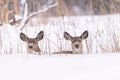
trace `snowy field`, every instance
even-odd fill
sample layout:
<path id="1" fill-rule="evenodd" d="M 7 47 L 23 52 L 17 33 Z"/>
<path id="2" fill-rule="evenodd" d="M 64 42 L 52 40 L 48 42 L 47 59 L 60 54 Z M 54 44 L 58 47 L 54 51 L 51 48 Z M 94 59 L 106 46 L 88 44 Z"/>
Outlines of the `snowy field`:
<path id="1" fill-rule="evenodd" d="M 20 32 L 22 32 L 26 34 L 28 37 L 33 38 L 42 30 L 44 31 L 44 39 L 39 42 L 39 46 L 43 53 L 51 53 L 57 51 L 67 50 L 71 50 L 71 42 L 64 39 L 63 34 L 66 31 L 73 36 L 80 36 L 86 29 L 89 33 L 88 39 L 83 41 L 83 52 L 86 53 L 99 53 L 120 52 L 120 15 L 118 14 L 112 14 L 114 15 L 110 15 L 92 16 L 87 16 L 69 17 L 65 16 L 63 19 L 63 17 L 55 18 L 50 18 L 47 22 L 47 23 L 42 25 L 40 21 L 36 19 L 30 20 L 32 21 L 31 24 L 27 24 L 23 30 L 21 31 L 19 29 L 19 27 L 13 26 L 6 24 L 2 26 L 0 26 L 1 38 L 1 44 L 0 53 L 5 54 L 14 53 L 12 54 L 21 53 L 26 53 L 26 43 L 21 40 L 20 39 Z M 30 27 L 31 26 L 33 27 Z"/>
<path id="2" fill-rule="evenodd" d="M 115 14 L 115 15 L 94 16 L 90 16 L 68 17 L 64 17 L 49 19 L 47 24 L 45 25 L 41 25 L 37 23 L 35 18 L 33 25 L 28 24 L 25 27 L 21 32 L 19 28 L 20 27 L 13 26 L 6 24 L 2 26 L 0 26 L 0 32 L 1 39 L 0 44 L 1 42 L 0 49 L 0 80 L 120 80 L 120 53 L 116 53 L 116 52 L 120 52 L 120 15 Z M 83 54 L 73 55 L 56 55 L 50 54 L 53 52 L 65 50 L 71 50 L 71 42 L 64 39 L 63 35 L 64 31 L 66 31 L 73 36 L 80 36 L 86 29 L 89 33 L 89 37 L 81 43 L 83 43 Z M 20 39 L 20 32 L 24 33 L 31 38 L 33 38 L 42 30 L 45 32 L 44 39 L 39 42 L 39 46 L 42 51 L 43 54 L 39 55 L 29 54 L 21 54 L 27 52 L 27 47 L 26 49 L 27 44 L 21 40 Z"/>
<path id="3" fill-rule="evenodd" d="M 105 54 L 99 53 L 101 54 L 90 54 L 72 55 L 41 55 L 41 56 L 32 54 L 30 55 L 24 54 L 10 55 L 12 54 L 6 55 L 0 55 L 0 80 L 120 80 L 120 54 L 114 53 L 103 53 Z"/>

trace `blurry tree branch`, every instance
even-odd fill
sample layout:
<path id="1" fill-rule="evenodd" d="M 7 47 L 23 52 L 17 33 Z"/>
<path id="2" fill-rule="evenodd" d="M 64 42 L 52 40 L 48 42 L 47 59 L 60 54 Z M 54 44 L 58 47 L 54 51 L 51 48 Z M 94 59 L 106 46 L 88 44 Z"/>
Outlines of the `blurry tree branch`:
<path id="1" fill-rule="evenodd" d="M 30 18 L 31 18 L 41 13 L 45 12 L 49 9 L 54 7 L 57 6 L 58 3 L 56 2 L 50 4 L 44 5 L 43 5 L 42 9 L 39 10 L 35 12 L 33 12 L 29 14 L 28 13 L 28 5 L 26 1 L 24 3 L 24 8 L 23 17 L 20 17 L 20 19 L 17 19 L 14 15 L 14 18 L 8 22 L 12 25 L 14 25 L 16 23 L 20 23 L 19 28 L 21 31 L 23 29 L 28 22 Z"/>

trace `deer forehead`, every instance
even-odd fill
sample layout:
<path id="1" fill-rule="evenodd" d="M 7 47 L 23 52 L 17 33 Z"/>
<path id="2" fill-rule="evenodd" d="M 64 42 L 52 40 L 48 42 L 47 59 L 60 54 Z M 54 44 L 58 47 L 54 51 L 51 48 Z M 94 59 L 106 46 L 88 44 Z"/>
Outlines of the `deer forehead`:
<path id="1" fill-rule="evenodd" d="M 39 42 L 35 39 L 37 38 L 29 38 L 28 41 L 28 43 L 34 43 L 35 44 Z"/>
<path id="2" fill-rule="evenodd" d="M 80 37 L 73 37 L 71 41 L 73 42 L 71 43 L 81 43 L 81 41 L 82 41 Z"/>

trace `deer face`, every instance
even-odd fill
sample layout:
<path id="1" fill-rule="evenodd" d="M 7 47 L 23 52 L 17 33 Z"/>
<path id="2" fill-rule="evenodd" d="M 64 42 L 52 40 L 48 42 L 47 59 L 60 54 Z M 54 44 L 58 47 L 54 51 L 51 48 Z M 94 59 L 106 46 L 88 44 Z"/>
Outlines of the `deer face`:
<path id="1" fill-rule="evenodd" d="M 36 38 L 31 38 L 27 37 L 24 33 L 20 33 L 20 36 L 21 40 L 25 41 L 26 43 L 27 41 L 28 47 L 27 45 L 28 53 L 31 53 L 32 51 L 39 52 L 41 51 L 38 45 L 38 41 L 42 40 L 44 35 L 44 32 L 42 31 L 40 32 L 39 32 Z"/>
<path id="2" fill-rule="evenodd" d="M 86 39 L 88 36 L 88 31 L 85 31 L 84 34 L 83 32 L 81 36 L 73 37 L 68 33 L 66 32 L 64 32 L 64 37 L 66 40 L 70 40 L 72 44 L 72 49 L 73 53 L 76 53 L 74 54 L 78 53 L 82 53 L 82 40 Z"/>

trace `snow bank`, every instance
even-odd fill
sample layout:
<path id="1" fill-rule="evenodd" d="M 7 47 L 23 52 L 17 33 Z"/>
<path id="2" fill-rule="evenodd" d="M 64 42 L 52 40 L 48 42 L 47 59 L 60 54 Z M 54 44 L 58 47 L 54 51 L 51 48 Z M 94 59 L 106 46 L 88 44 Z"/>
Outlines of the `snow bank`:
<path id="1" fill-rule="evenodd" d="M 118 54 L 113 54 L 107 53 L 105 54 L 92 54 L 74 55 L 50 55 L 52 56 L 46 55 L 39 56 L 37 55 L 22 55 L 1 55 L 0 58 L 0 76 L 1 74 L 0 80 L 120 80 L 120 75 L 119 77 L 120 71 L 120 55 Z"/>

